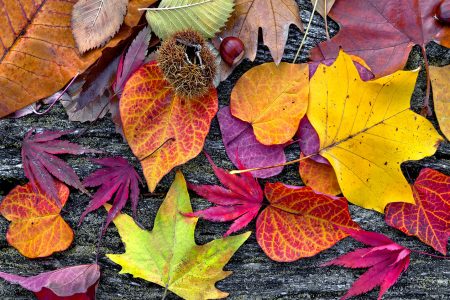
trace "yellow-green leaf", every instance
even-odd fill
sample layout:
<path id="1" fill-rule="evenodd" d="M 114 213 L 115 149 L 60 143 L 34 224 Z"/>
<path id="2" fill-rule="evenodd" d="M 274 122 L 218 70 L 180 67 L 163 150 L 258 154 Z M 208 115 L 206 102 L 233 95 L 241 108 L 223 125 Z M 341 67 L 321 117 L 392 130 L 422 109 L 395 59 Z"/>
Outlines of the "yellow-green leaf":
<path id="1" fill-rule="evenodd" d="M 382 212 L 389 202 L 402 202 L 415 203 L 411 189 L 400 168 L 401 163 L 408 160 L 417 160 L 434 154 L 439 143 L 442 139 L 429 121 L 410 110 L 410 100 L 419 71 L 399 71 L 382 78 L 366 82 L 362 81 L 349 55 L 342 51 L 332 66 L 320 65 L 310 83 L 310 100 L 307 116 L 320 137 L 320 154 L 328 159 L 335 171 L 343 194 L 349 201 L 362 207 Z"/>
<path id="2" fill-rule="evenodd" d="M 153 228 L 150 232 L 140 228 L 131 217 L 125 214 L 120 214 L 115 218 L 114 222 L 125 245 L 125 254 L 106 254 L 112 261 L 122 266 L 121 273 L 126 273 L 160 285 L 165 288 L 186 299 L 216 299 L 226 297 L 228 293 L 218 290 L 215 286 L 216 282 L 225 278 L 230 275 L 232 271 L 222 271 L 225 265 L 236 251 L 246 240 L 249 236 L 250 232 L 235 236 L 214 240 L 204 245 L 196 245 L 194 238 L 194 231 L 198 218 L 184 217 L 181 213 L 192 212 L 190 201 L 185 180 L 181 172 L 177 172 L 176 177 L 164 201 L 158 211 Z"/>
<path id="3" fill-rule="evenodd" d="M 200 32 L 207 38 L 211 38 L 223 27 L 233 11 L 234 4 L 234 0 L 162 0 L 158 8 L 151 8 L 147 10 L 146 17 L 149 24 L 157 36 L 163 39 L 169 36 L 174 32 L 189 28 L 194 29 Z"/>

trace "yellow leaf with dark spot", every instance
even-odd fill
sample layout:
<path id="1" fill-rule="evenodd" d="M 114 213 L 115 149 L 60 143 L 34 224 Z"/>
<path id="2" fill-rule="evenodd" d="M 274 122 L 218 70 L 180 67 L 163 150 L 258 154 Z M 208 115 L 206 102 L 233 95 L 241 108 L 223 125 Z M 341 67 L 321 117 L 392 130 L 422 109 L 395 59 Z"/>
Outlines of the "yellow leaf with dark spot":
<path id="1" fill-rule="evenodd" d="M 361 80 L 350 56 L 341 51 L 334 64 L 330 66 L 320 65 L 310 83 L 310 101 L 307 114 L 309 120 L 319 135 L 320 143 L 320 154 L 329 160 L 335 171 L 342 192 L 349 201 L 362 207 L 382 212 L 389 202 L 402 202 L 415 203 L 411 189 L 400 168 L 401 163 L 408 160 L 417 160 L 434 154 L 439 143 L 442 139 L 428 120 L 410 110 L 410 100 L 419 71 L 399 71 L 379 79 L 365 82 Z"/>

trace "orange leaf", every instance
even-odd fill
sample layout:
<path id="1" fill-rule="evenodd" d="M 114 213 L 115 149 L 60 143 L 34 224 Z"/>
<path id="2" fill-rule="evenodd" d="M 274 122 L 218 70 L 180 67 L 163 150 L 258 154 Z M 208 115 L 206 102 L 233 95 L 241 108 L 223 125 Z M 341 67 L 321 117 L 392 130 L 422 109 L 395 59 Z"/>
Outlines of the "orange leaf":
<path id="1" fill-rule="evenodd" d="M 297 130 L 301 119 L 305 114 L 308 106 L 309 84 L 309 70 L 307 64 L 296 64 L 282 63 L 278 66 L 273 63 L 265 63 L 249 70 L 239 79 L 232 91 L 230 102 L 230 107 L 232 115 L 246 122 L 251 123 L 257 140 L 264 145 L 282 144 L 288 142 L 295 134 Z"/>
<path id="2" fill-rule="evenodd" d="M 304 184 L 319 192 L 332 195 L 336 195 L 341 194 L 341 192 L 338 181 L 333 168 L 331 165 L 317 162 L 311 158 L 307 158 L 300 161 L 299 166 L 299 172 L 301 177 Z M 305 157 L 303 153 L 301 153 L 301 158 Z"/>
<path id="3" fill-rule="evenodd" d="M 139 69 L 133 74 L 125 85 L 120 104 L 120 109 L 125 137 L 134 154 L 141 162 L 149 188 L 153 192 L 158 182 L 174 167 L 180 165 L 197 156 L 203 147 L 206 136 L 209 131 L 211 121 L 218 109 L 217 91 L 213 88 L 204 96 L 200 98 L 186 99 L 177 96 L 169 83 L 165 80 L 161 71 L 155 62 L 150 62 Z"/>
<path id="4" fill-rule="evenodd" d="M 430 78 L 432 83 L 433 95 L 434 106 L 437 119 L 438 120 L 440 129 L 447 139 L 450 139 L 450 91 L 449 87 L 450 73 L 450 65 L 446 65 L 448 66 L 440 67 L 430 66 L 429 69 Z"/>
<path id="5" fill-rule="evenodd" d="M 294 261 L 306 257 L 311 257 L 324 250 L 329 248 L 348 235 L 339 227 L 356 229 L 360 227 L 351 219 L 348 209 L 347 200 L 344 198 L 334 197 L 314 192 L 310 187 L 302 187 L 290 186 L 279 183 L 268 183 L 265 187 L 265 195 L 270 204 L 258 217 L 256 225 L 256 235 L 258 243 L 267 255 L 275 261 L 286 262 Z"/>
<path id="6" fill-rule="evenodd" d="M 6 236 L 8 243 L 19 251 L 23 255 L 29 258 L 46 257 L 58 251 L 62 251 L 68 248 L 72 243 L 74 234 L 71 228 L 62 218 L 59 214 L 62 208 L 58 207 L 52 199 L 47 197 L 43 191 L 36 193 L 32 185 L 29 183 L 23 186 L 17 186 L 5 197 L 0 205 L 0 213 L 8 220 L 12 222 L 9 228 Z M 57 184 L 58 193 L 61 205 L 64 206 L 69 196 L 69 191 L 68 187 L 61 183 Z"/>
<path id="7" fill-rule="evenodd" d="M 0 11 L 0 118 L 38 100 L 53 94 L 60 89 L 76 74 L 85 70 L 103 54 L 101 49 L 89 52 L 86 56 L 81 56 L 76 48 L 71 29 L 71 13 L 75 0 L 34 1 L 32 5 L 30 1 L 24 2 L 7 0 Z M 135 5 L 142 7 L 150 5 L 155 0 L 131 0 L 129 6 L 135 8 L 128 11 L 124 24 L 116 37 L 109 42 L 105 47 L 113 47 L 132 33 L 131 27 L 137 24 L 141 16 L 141 12 L 136 13 Z"/>

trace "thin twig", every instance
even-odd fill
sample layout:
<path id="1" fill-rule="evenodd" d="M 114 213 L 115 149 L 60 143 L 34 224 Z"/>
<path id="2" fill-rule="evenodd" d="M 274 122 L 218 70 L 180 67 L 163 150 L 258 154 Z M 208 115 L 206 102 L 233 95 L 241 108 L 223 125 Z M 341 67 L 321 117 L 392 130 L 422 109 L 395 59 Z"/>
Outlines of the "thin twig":
<path id="1" fill-rule="evenodd" d="M 317 6 L 318 0 L 315 0 L 314 6 L 306 29 L 305 32 L 304 36 L 299 47 L 292 63 L 295 63 L 303 46 L 309 31 L 315 11 Z"/>

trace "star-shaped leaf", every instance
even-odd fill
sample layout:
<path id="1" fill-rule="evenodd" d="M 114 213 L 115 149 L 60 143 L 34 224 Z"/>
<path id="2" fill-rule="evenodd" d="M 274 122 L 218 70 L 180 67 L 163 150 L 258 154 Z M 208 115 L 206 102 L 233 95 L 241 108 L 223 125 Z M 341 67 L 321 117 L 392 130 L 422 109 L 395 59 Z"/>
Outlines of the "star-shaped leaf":
<path id="1" fill-rule="evenodd" d="M 225 297 L 229 294 L 219 290 L 214 286 L 216 282 L 229 276 L 232 272 L 221 270 L 231 257 L 249 236 L 250 232 L 235 236 L 214 240 L 204 245 L 196 245 L 194 237 L 194 231 L 198 219 L 186 217 L 181 214 L 193 212 L 191 206 L 185 180 L 181 173 L 177 172 L 176 177 L 164 201 L 159 209 L 151 232 L 145 230 L 136 225 L 132 218 L 120 213 L 114 220 L 126 250 L 125 254 L 107 254 L 108 258 L 123 267 L 120 273 L 128 273 L 132 275 L 157 284 L 185 299 L 215 299 Z"/>

